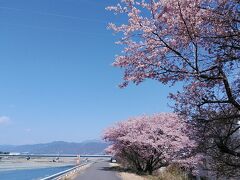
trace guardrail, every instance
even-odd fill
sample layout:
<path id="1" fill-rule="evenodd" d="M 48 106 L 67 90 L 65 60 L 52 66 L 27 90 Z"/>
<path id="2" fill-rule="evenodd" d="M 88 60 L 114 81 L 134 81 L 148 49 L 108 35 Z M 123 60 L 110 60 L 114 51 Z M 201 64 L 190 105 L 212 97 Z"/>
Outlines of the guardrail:
<path id="1" fill-rule="evenodd" d="M 53 180 L 67 173 L 79 168 L 88 164 L 91 164 L 89 163 L 83 163 L 85 164 L 81 164 L 72 168 L 68 169 L 64 171 L 62 171 L 58 173 L 52 175 L 41 179 L 39 180 Z"/>

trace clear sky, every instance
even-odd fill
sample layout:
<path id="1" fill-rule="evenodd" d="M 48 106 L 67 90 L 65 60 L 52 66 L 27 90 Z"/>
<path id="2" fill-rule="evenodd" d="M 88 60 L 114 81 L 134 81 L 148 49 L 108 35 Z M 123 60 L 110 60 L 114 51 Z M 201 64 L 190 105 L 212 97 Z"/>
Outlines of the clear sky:
<path id="1" fill-rule="evenodd" d="M 91 139 L 100 139 L 103 129 L 120 120 L 137 115 L 171 111 L 167 104 L 169 101 L 166 95 L 174 90 L 157 82 L 149 80 L 138 86 L 132 85 L 124 89 L 118 89 L 123 74 L 121 70 L 111 66 L 115 55 L 121 52 L 121 48 L 114 44 L 117 39 L 110 30 L 106 28 L 108 22 L 122 20 L 105 10 L 105 6 L 117 3 L 112 0 L 7 0 L 0 0 L 0 133 L 0 144 L 25 144 L 50 142 L 57 140 L 76 142 Z"/>

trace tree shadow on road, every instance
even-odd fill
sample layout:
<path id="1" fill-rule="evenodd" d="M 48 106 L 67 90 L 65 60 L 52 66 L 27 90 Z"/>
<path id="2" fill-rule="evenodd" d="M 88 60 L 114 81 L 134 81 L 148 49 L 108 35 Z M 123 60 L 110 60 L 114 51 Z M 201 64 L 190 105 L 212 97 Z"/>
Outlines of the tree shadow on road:
<path id="1" fill-rule="evenodd" d="M 119 172 L 123 172 L 136 173 L 136 172 L 128 168 L 121 167 L 120 165 L 116 165 L 108 167 L 103 167 L 98 170 L 108 171 Z"/>

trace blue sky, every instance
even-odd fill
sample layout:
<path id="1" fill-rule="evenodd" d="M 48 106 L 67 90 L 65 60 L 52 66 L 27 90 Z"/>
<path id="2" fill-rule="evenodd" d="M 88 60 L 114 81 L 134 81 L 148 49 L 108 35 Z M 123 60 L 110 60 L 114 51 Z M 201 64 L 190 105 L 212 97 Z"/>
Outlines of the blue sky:
<path id="1" fill-rule="evenodd" d="M 50 142 L 57 140 L 76 142 L 91 139 L 100 139 L 103 129 L 120 120 L 137 115 L 171 111 L 167 105 L 168 101 L 167 94 L 175 90 L 156 82 L 149 80 L 138 86 L 132 85 L 124 89 L 119 89 L 117 85 L 121 83 L 122 70 L 111 66 L 115 55 L 121 52 L 121 48 L 113 43 L 118 39 L 106 28 L 107 22 L 123 20 L 104 9 L 108 5 L 115 4 L 117 1 L 86 0 L 0 0 L 0 118 L 0 144 L 26 144 Z"/>

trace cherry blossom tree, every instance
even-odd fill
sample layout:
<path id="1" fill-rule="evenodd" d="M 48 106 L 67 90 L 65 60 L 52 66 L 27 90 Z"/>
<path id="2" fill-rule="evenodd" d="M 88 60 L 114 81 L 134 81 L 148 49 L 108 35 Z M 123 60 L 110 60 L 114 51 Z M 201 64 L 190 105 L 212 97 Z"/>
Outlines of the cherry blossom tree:
<path id="1" fill-rule="evenodd" d="M 171 163 L 176 162 L 180 163 L 184 159 L 189 158 L 192 150 L 196 147 L 195 141 L 191 139 L 189 135 L 193 130 L 189 124 L 183 119 L 176 115 L 172 113 L 164 113 L 151 116 L 142 116 L 134 118 L 131 118 L 126 121 L 120 122 L 109 128 L 105 132 L 103 138 L 112 144 L 107 148 L 107 152 L 116 156 L 121 162 L 125 162 L 131 167 L 140 172 L 148 172 L 150 175 L 155 170 L 161 167 L 169 165 Z M 190 163 L 193 169 L 194 162 Z"/>
<path id="2" fill-rule="evenodd" d="M 131 82 L 138 84 L 142 82 L 146 79 L 154 79 L 164 84 L 168 84 L 173 85 L 178 82 L 182 82 L 183 86 L 183 90 L 174 94 L 170 94 L 169 97 L 175 100 L 175 111 L 193 120 L 197 120 L 197 124 L 204 134 L 213 134 L 217 124 L 222 128 L 228 125 L 228 120 L 235 123 L 234 128 L 230 128 L 231 133 L 225 134 L 227 141 L 236 144 L 235 148 L 229 143 L 215 144 L 214 149 L 225 154 L 233 159 L 239 159 L 240 146 L 239 141 L 236 141 L 235 132 L 240 129 L 240 125 L 235 122 L 240 120 L 240 33 L 239 29 L 240 25 L 240 0 L 126 0 L 122 0 L 119 4 L 106 8 L 128 20 L 125 24 L 118 24 L 110 23 L 108 27 L 117 33 L 121 33 L 122 37 L 118 44 L 123 45 L 123 53 L 117 56 L 115 60 L 114 65 L 125 70 L 122 87 L 126 86 Z M 216 136 L 212 136 L 213 142 L 217 142 L 220 137 Z M 232 163 L 226 162 L 226 166 L 232 166 Z M 219 118 L 220 113 L 225 118 Z M 232 113 L 224 113 L 229 110 Z M 201 141 L 207 142 L 205 138 Z M 234 167 L 240 169 L 239 165 Z"/>

